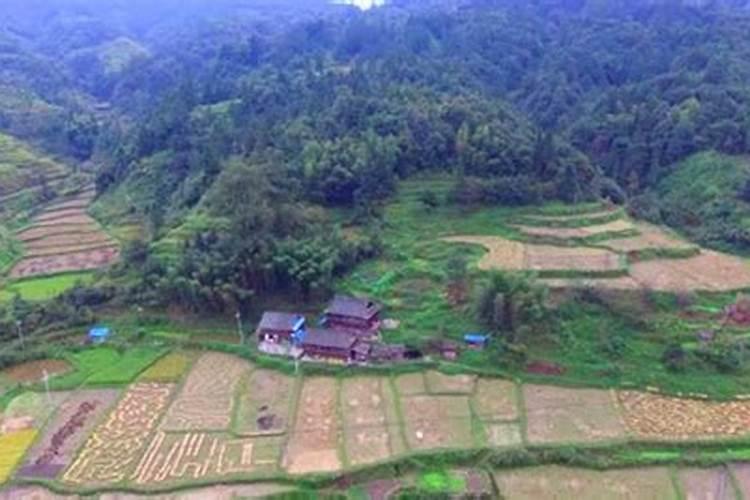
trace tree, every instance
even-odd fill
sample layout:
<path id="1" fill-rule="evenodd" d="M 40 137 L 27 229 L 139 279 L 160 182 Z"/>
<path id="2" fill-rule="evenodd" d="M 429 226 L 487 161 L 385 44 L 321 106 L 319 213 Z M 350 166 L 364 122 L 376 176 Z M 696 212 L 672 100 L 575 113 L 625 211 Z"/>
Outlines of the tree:
<path id="1" fill-rule="evenodd" d="M 432 211 L 440 205 L 440 201 L 437 195 L 434 191 L 428 190 L 422 191 L 419 196 L 419 200 L 425 207 L 428 211 Z"/>

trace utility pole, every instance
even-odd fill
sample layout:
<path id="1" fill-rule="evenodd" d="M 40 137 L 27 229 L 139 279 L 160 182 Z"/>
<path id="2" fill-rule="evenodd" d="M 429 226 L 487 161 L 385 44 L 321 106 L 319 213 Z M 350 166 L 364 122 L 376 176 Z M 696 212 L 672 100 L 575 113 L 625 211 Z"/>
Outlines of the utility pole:
<path id="1" fill-rule="evenodd" d="M 49 375 L 45 368 L 43 371 L 44 376 L 43 379 L 45 387 L 47 402 L 51 409 L 52 404 L 50 395 L 49 382 Z"/>
<path id="2" fill-rule="evenodd" d="M 22 321 L 18 320 L 17 322 L 16 320 L 16 326 L 22 350 L 25 350 L 25 345 L 22 328 Z"/>
<path id="3" fill-rule="evenodd" d="M 237 322 L 238 333 L 240 338 L 241 344 L 244 345 L 245 343 L 245 338 L 242 324 L 242 320 L 240 311 L 238 310 L 236 313 L 235 317 Z"/>

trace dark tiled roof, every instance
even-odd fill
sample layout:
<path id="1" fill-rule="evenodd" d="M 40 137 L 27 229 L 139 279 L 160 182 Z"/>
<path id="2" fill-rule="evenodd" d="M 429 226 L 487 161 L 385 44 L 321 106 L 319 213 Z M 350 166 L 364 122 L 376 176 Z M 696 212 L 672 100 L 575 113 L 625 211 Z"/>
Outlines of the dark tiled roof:
<path id="1" fill-rule="evenodd" d="M 298 314 L 274 312 L 266 312 L 263 316 L 258 329 L 266 330 L 293 331 L 296 325 L 302 320 L 304 320 L 303 316 Z"/>
<path id="2" fill-rule="evenodd" d="M 355 336 L 349 333 L 345 332 L 327 329 L 306 329 L 302 342 L 302 346 L 313 346 L 336 349 L 346 350 L 351 349 L 357 340 Z"/>
<path id="3" fill-rule="evenodd" d="M 379 305 L 367 299 L 363 299 L 345 296 L 336 296 L 330 304 L 325 314 L 331 314 L 368 320 L 374 317 L 381 309 Z"/>

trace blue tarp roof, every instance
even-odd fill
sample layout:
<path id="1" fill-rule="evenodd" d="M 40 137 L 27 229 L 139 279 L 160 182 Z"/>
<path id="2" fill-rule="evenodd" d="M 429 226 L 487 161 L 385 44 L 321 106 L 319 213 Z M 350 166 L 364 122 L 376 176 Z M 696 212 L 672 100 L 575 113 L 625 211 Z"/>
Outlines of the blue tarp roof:
<path id="1" fill-rule="evenodd" d="M 95 327 L 89 330 L 89 336 L 92 337 L 107 337 L 111 335 L 111 329 L 106 327 Z"/>
<path id="2" fill-rule="evenodd" d="M 480 334 L 467 334 L 465 335 L 464 336 L 464 340 L 469 343 L 485 343 L 488 341 L 488 337 L 486 335 Z"/>

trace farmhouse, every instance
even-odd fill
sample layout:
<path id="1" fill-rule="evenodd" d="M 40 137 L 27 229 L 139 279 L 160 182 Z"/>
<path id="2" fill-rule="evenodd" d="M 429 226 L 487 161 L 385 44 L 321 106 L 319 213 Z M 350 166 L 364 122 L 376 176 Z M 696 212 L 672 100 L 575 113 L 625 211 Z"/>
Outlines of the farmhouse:
<path id="1" fill-rule="evenodd" d="M 328 328 L 348 330 L 360 337 L 376 336 L 380 327 L 380 316 L 381 306 L 368 299 L 363 299 L 345 296 L 336 296 L 325 311 L 325 323 Z"/>
<path id="2" fill-rule="evenodd" d="M 357 337 L 351 333 L 328 329 L 308 329 L 299 333 L 297 337 L 297 344 L 307 356 L 321 358 L 331 358 L 347 362 L 356 357 L 355 346 L 358 342 Z"/>
<path id="3" fill-rule="evenodd" d="M 304 316 L 297 314 L 274 312 L 265 312 L 256 332 L 260 342 L 269 342 L 277 344 L 292 342 L 293 337 L 303 330 L 305 326 L 305 320 Z"/>

